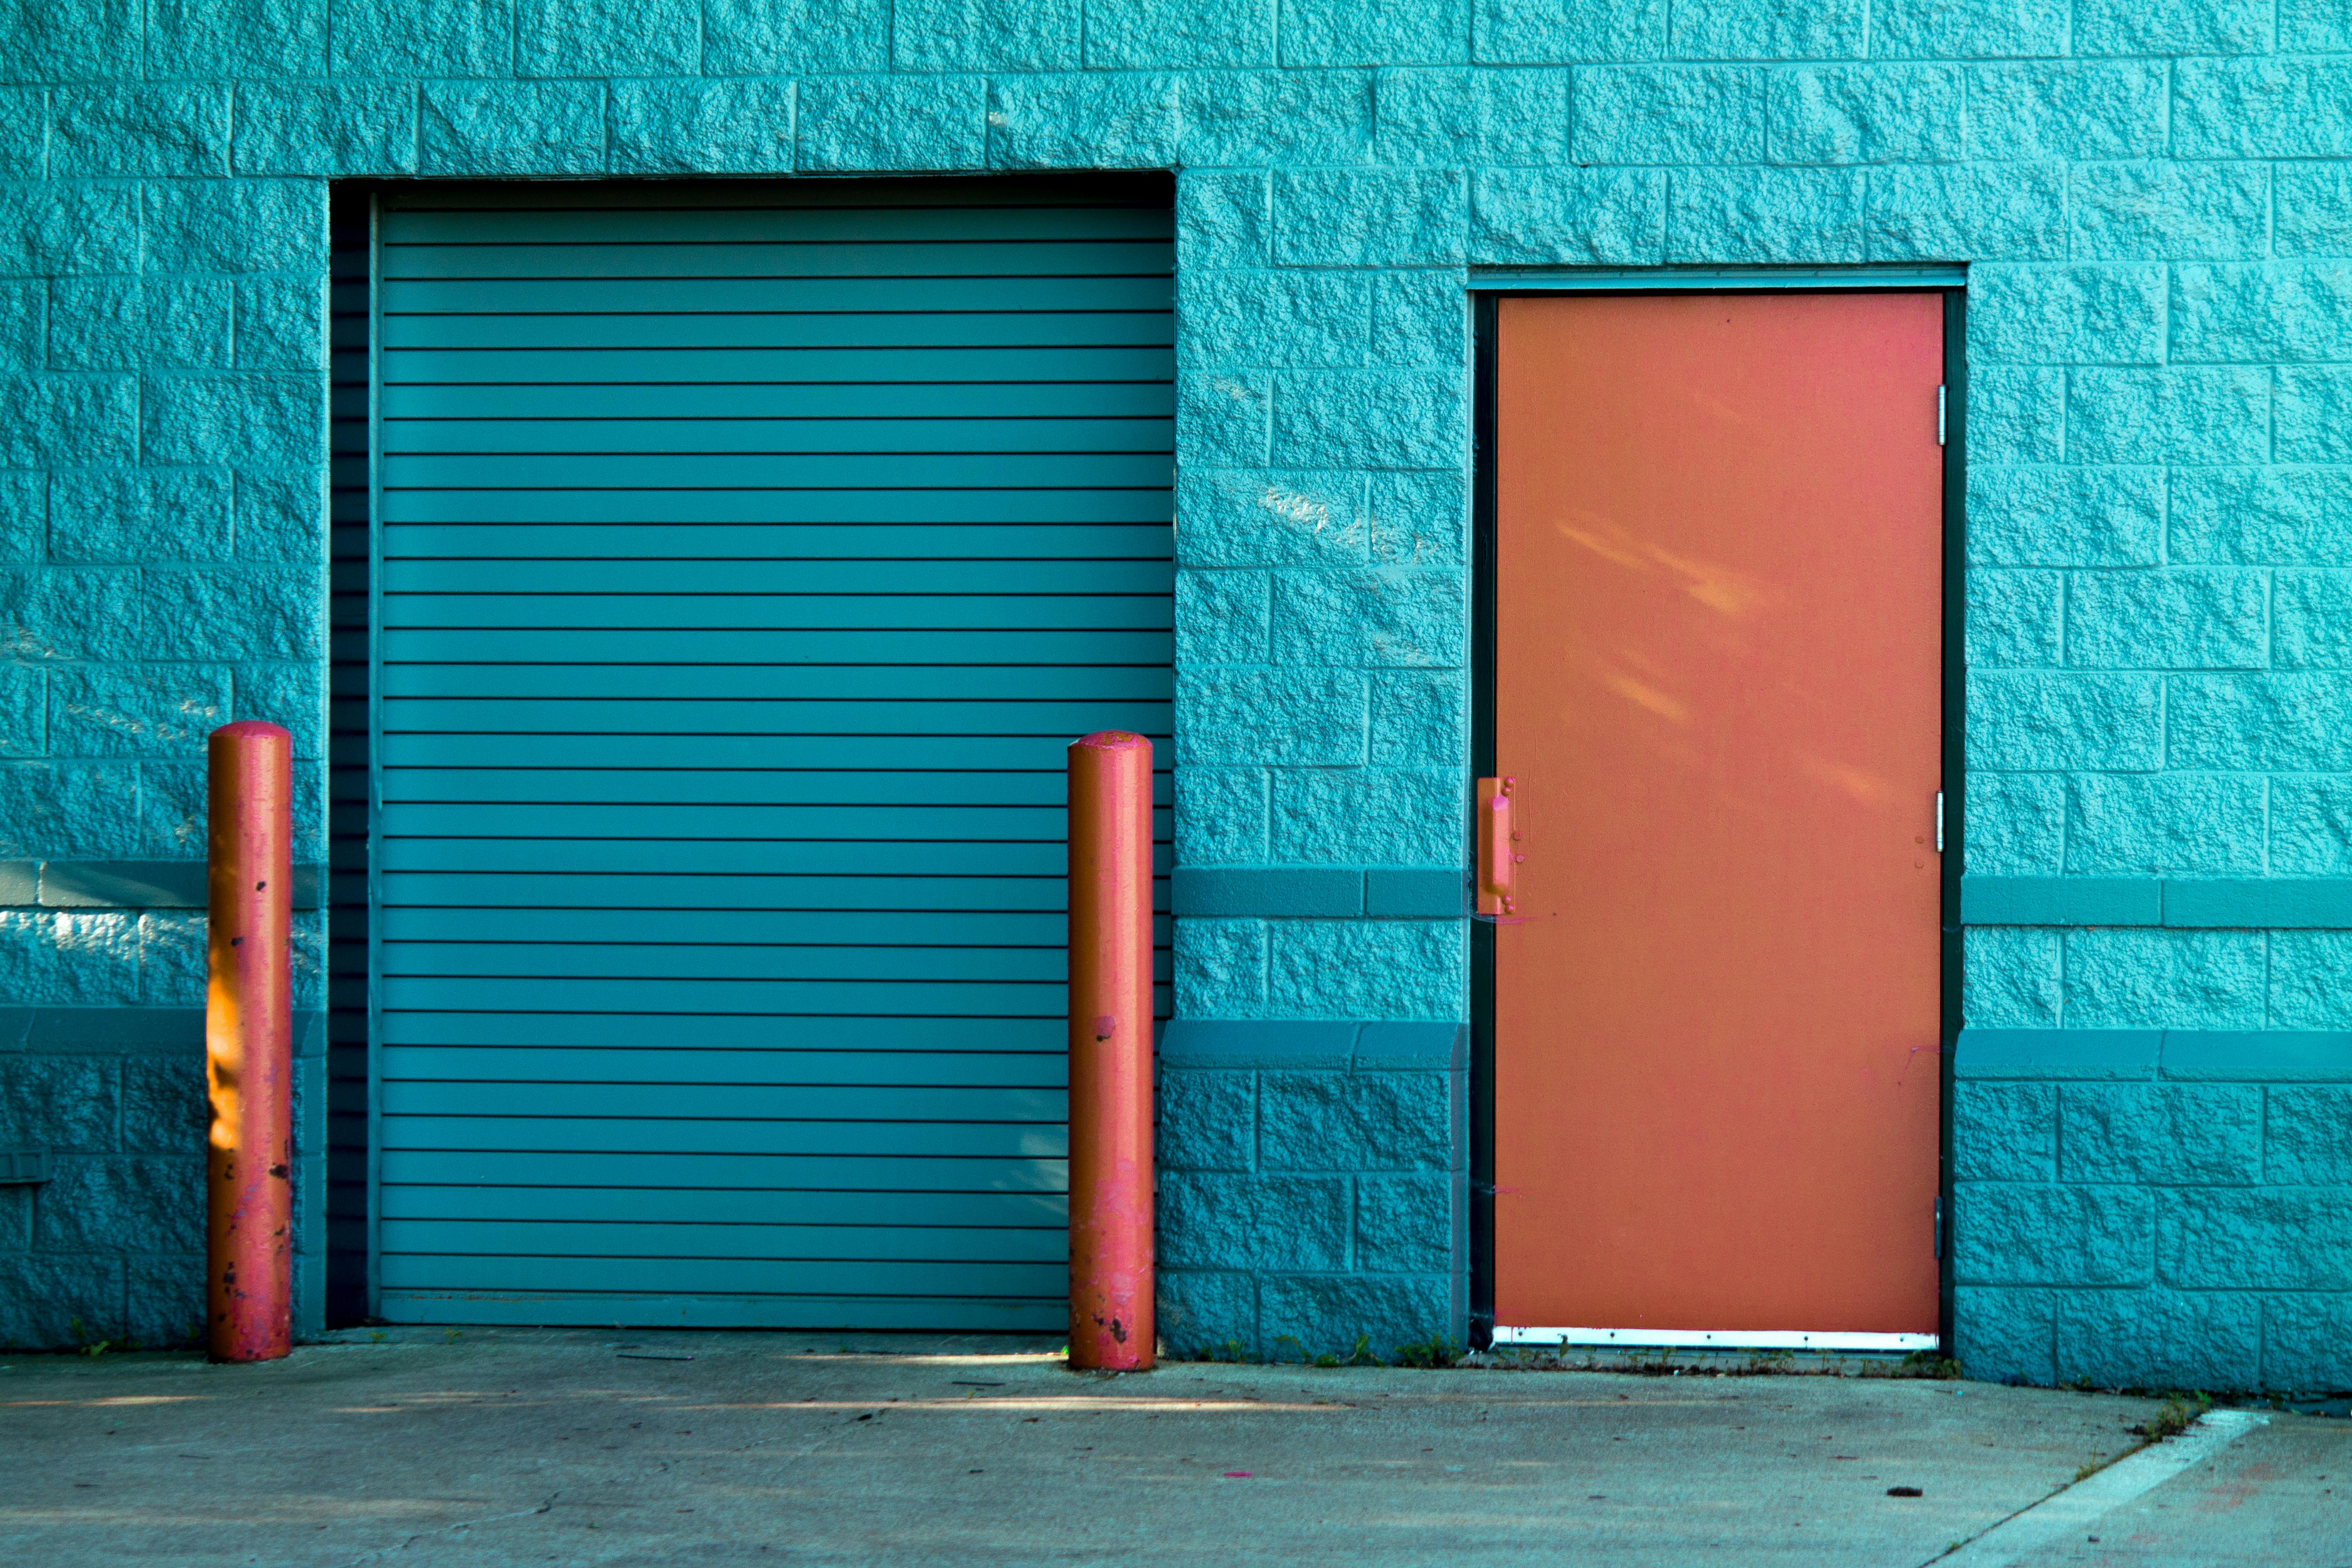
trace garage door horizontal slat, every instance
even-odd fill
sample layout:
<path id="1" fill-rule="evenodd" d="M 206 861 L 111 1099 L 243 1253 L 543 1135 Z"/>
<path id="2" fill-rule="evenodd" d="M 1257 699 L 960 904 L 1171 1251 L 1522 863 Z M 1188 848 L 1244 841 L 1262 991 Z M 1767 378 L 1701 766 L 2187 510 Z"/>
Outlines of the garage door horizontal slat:
<path id="1" fill-rule="evenodd" d="M 545 1013 L 393 1010 L 384 1018 L 380 1038 L 386 1049 L 405 1045 L 579 1048 L 592 1053 L 614 1048 L 796 1052 L 813 1049 L 891 1054 L 1067 1052 L 1066 1020 L 1004 1017 L 707 1016 L 647 1009 L 625 1013 L 570 1009 Z"/>
<path id="2" fill-rule="evenodd" d="M 389 1145 L 382 1152 L 382 1181 L 385 1185 L 637 1187 L 663 1191 L 709 1188 L 959 1194 L 1032 1193 L 1063 1197 L 1067 1192 L 1066 1161 L 1043 1158 L 975 1158 L 867 1154 L 856 1156 L 759 1154 L 677 1150 L 656 1152 L 533 1151 L 516 1152 L 485 1147 L 477 1139 L 469 1148 L 420 1149 Z M 492 1217 L 496 1196 L 485 1193 L 481 1217 Z"/>
<path id="3" fill-rule="evenodd" d="M 402 1080 L 429 1080 L 446 1088 L 479 1083 L 554 1085 L 573 1075 L 594 1084 L 910 1086 L 969 1085 L 1058 1090 L 1066 1084 L 1066 1051 L 921 1051 L 903 1049 L 712 1049 L 557 1047 L 548 1047 L 387 1045 L 382 1048 L 380 1076 L 386 1087 Z"/>
<path id="4" fill-rule="evenodd" d="M 918 642 L 898 629 L 622 629 L 439 627 L 390 627 L 382 634 L 382 657 L 389 662 L 644 662 L 677 665 L 766 663 L 842 664 L 933 664 L 949 660 L 982 664 L 1168 666 L 1173 654 L 1172 633 L 1161 630 L 1048 629 L 979 630 L 931 629 Z"/>
<path id="5" fill-rule="evenodd" d="M 730 592 L 714 584 L 694 594 L 566 593 L 399 593 L 386 605 L 386 629 L 587 627 L 639 630 L 876 630 L 899 634 L 937 630 L 1166 630 L 1173 625 L 1171 601 L 1165 593 L 1032 595 L 1001 594 L 898 594 L 880 586 L 860 594 Z"/>
<path id="6" fill-rule="evenodd" d="M 422 1117 L 527 1118 L 539 1124 L 553 1119 L 614 1119 L 627 1121 L 679 1119 L 835 1124 L 933 1122 L 1057 1124 L 1066 1120 L 1066 1098 L 1062 1089 L 1001 1086 L 752 1085 L 650 1081 L 577 1082 L 421 1081 L 385 1077 L 381 1105 L 388 1114 Z"/>
<path id="7" fill-rule="evenodd" d="M 612 320 L 723 313 L 914 311 L 961 319 L 985 312 L 1023 313 L 1048 290 L 1059 312 L 1144 311 L 1169 308 L 1173 284 L 1168 273 L 1108 275 L 1073 272 L 1019 275 L 810 276 L 569 278 L 560 277 L 469 279 L 385 279 L 381 289 L 382 308 L 388 319 L 419 315 L 481 317 L 491 340 L 505 323 L 544 315 L 597 314 Z"/>
<path id="8" fill-rule="evenodd" d="M 394 975 L 379 977 L 380 1005 L 384 1008 L 557 1010 L 564 1008 L 847 1015 L 885 1011 L 950 1016 L 1054 1017 L 1066 1011 L 1066 986 L 1045 982 L 904 982 L 882 987 L 865 980 L 643 980 L 594 977 L 544 980 L 487 977 L 421 977 Z"/>
<path id="9" fill-rule="evenodd" d="M 511 1289 L 384 1289 L 380 1310 L 388 1321 L 526 1326 L 569 1324 L 597 1326 L 620 1323 L 670 1329 L 731 1329 L 813 1331 L 874 1331 L 1031 1333 L 1047 1337 L 1066 1332 L 1067 1303 L 1066 1299 L 999 1300 L 975 1297 L 887 1298 L 851 1295 L 731 1295 L 715 1291 L 688 1296 L 669 1296 L 648 1291 L 525 1291 Z"/>
<path id="10" fill-rule="evenodd" d="M 415 351 L 510 356 L 511 369 L 493 379 L 529 382 L 659 379 L 643 374 L 583 374 L 564 368 L 583 357 L 615 351 L 724 349 L 739 366 L 766 350 L 858 350 L 857 361 L 840 356 L 831 363 L 873 363 L 862 372 L 833 372 L 824 378 L 887 380 L 911 374 L 911 366 L 891 361 L 908 354 L 939 355 L 920 379 L 973 380 L 961 350 L 1160 349 L 1173 347 L 1171 315 L 1164 303 L 1159 308 L 1004 310 L 959 315 L 928 311 L 913 300 L 906 310 L 681 312 L 663 315 L 534 313 L 497 317 L 417 313 L 389 315 L 383 320 L 383 348 L 402 357 L 383 369 L 387 383 L 479 379 L 478 374 L 449 375 L 438 357 L 407 358 Z M 1057 363 L 1041 358 L 1014 379 L 1056 380 L 1105 378 L 1094 362 L 1084 357 Z M 737 371 L 722 379 L 810 379 L 807 370 Z M 677 369 L 681 379 L 701 379 L 701 363 L 689 356 Z"/>
<path id="11" fill-rule="evenodd" d="M 449 542 L 470 539 L 488 555 L 512 555 L 511 540 L 550 540 L 541 524 L 581 530 L 580 540 L 631 544 L 618 554 L 660 556 L 652 547 L 675 538 L 677 560 L 714 555 L 848 555 L 869 544 L 878 560 L 910 553 L 945 557 L 1059 557 L 1102 552 L 1076 540 L 1150 541 L 1160 556 L 1171 554 L 1172 507 L 1166 485 L 1102 489 L 995 487 L 966 490 L 866 486 L 803 490 L 706 483 L 685 488 L 543 492 L 511 489 L 395 490 L 383 498 L 386 554 L 452 554 Z M 408 525 L 481 527 L 482 533 L 418 535 L 424 547 L 411 548 Z M 1022 549 L 1021 532 L 1034 530 Z M 732 546 L 713 552 L 713 541 Z"/>
<path id="12" fill-rule="evenodd" d="M 662 740 L 663 762 L 676 769 L 763 769 L 808 768 L 829 772 L 860 769 L 960 772 L 979 769 L 1063 773 L 1067 734 L 1038 736 L 977 735 L 931 736 L 868 733 L 860 735 L 668 735 Z M 591 767 L 616 763 L 602 737 L 426 734 L 382 736 L 382 753 L 404 765 L 442 768 Z"/>
<path id="13" fill-rule="evenodd" d="M 1083 318 L 1055 329 L 1077 342 L 1042 342 L 1042 330 L 1017 345 L 908 342 L 882 348 L 845 345 L 835 339 L 852 336 L 836 318 L 814 318 L 827 329 L 823 342 L 808 342 L 814 328 L 792 331 L 760 318 L 728 318 L 696 335 L 709 340 L 698 347 L 644 344 L 642 330 L 611 346 L 570 345 L 554 323 L 534 322 L 532 337 L 555 343 L 502 349 L 411 346 L 400 355 L 398 380 L 386 380 L 386 391 L 403 386 L 497 384 L 810 384 L 833 383 L 919 386 L 938 383 L 1165 383 L 1174 373 L 1173 340 L 1161 317 L 1145 313 L 1130 318 Z M 422 337 L 425 318 L 409 321 L 406 336 Z"/>
<path id="14" fill-rule="evenodd" d="M 676 665 L 449 664 L 393 664 L 383 668 L 383 695 L 401 699 L 512 699 L 715 700 L 930 700 L 1169 702 L 1173 697 L 1168 670 L 1148 667 L 849 666 L 842 668 L 799 666 L 699 666 L 687 678 Z M 690 679 L 692 698 L 678 695 Z"/>
<path id="15" fill-rule="evenodd" d="M 1009 275 L 1062 277 L 1090 273 L 1135 274 L 1164 268 L 1168 248 L 1162 237 L 1069 236 L 1048 242 L 1027 238 L 976 242 L 968 239 L 780 238 L 615 240 L 551 244 L 541 239 L 438 244 L 411 240 L 384 247 L 383 273 L 387 279 L 482 279 L 972 278 Z"/>
<path id="16" fill-rule="evenodd" d="M 970 981 L 988 983 L 1060 982 L 1066 979 L 1066 953 L 1059 948 L 995 946 L 973 948 L 741 943 L 658 946 L 639 943 L 546 942 L 425 942 L 410 941 L 384 957 L 381 973 L 391 980 L 408 977 L 528 982 L 580 978 L 601 984 L 638 980 L 692 984 L 790 981 L 919 983 Z"/>
<path id="17" fill-rule="evenodd" d="M 672 421 L 803 418 L 838 421 L 868 418 L 889 422 L 921 418 L 1034 419 L 1053 417 L 1167 419 L 1167 396 L 1163 378 L 1145 380 L 941 383 L 748 382 L 682 384 L 673 382 L 539 385 L 529 392 L 530 416 L 535 420 L 658 418 Z M 480 419 L 507 423 L 517 412 L 514 387 L 460 384 L 403 384 L 384 387 L 379 407 L 385 421 Z"/>
<path id="18" fill-rule="evenodd" d="M 1150 206 L 1048 205 L 1028 193 L 996 205 L 975 199 L 983 193 L 967 185 L 950 205 L 920 205 L 905 181 L 873 186 L 824 182 L 770 183 L 756 188 L 686 186 L 669 200 L 661 186 L 640 187 L 625 206 L 570 200 L 570 193 L 528 188 L 467 205 L 436 192 L 425 210 L 402 210 L 391 224 L 389 250 L 427 246 L 463 247 L 505 245 L 575 246 L 603 243 L 691 244 L 755 241 L 854 241 L 871 244 L 949 240 L 979 243 L 1039 239 L 1168 239 L 1173 230 L 1170 213 Z M 740 205 L 724 205 L 731 192 Z"/>
<path id="19" fill-rule="evenodd" d="M 689 488 L 720 482 L 730 487 L 852 488 L 884 482 L 896 488 L 1164 488 L 1172 482 L 1172 462 L 1166 455 L 1144 453 L 970 453 L 925 450 L 897 454 L 748 452 L 716 458 L 701 454 L 548 455 L 531 453 L 452 455 L 386 454 L 378 466 L 384 485 L 401 488 L 497 488 L 567 490 L 614 488 Z"/>
<path id="20" fill-rule="evenodd" d="M 1056 844 L 937 841 L 830 841 L 431 838 L 394 837 L 384 839 L 383 872 L 392 875 L 413 870 L 628 872 L 726 871 L 735 875 L 820 874 L 872 876 L 951 874 L 976 878 L 1061 877 L 1067 871 L 1064 847 Z M 402 901 L 403 889 L 394 884 L 384 889 L 386 901 Z"/>
<path id="21" fill-rule="evenodd" d="M 743 454 L 963 453 L 1165 453 L 1172 438 L 1172 423 L 1162 411 L 1152 416 L 870 418 L 799 417 L 677 419 L 659 413 L 664 388 L 644 388 L 637 415 L 622 417 L 385 418 L 381 427 L 381 451 L 390 455 L 489 453 L 540 455 L 711 454 L 730 458 Z"/>
<path id="22" fill-rule="evenodd" d="M 385 1219 L 379 1233 L 385 1254 L 502 1258 L 557 1244 L 566 1256 L 586 1258 L 698 1259 L 768 1259 L 793 1258 L 836 1262 L 1000 1262 L 1060 1264 L 1067 1258 L 1067 1227 L 1000 1228 L 928 1226 L 711 1224 L 682 1219 L 660 1223 L 574 1222 L 550 1230 L 549 1222 L 422 1219 Z"/>
<path id="23" fill-rule="evenodd" d="M 542 521 L 393 523 L 383 531 L 383 558 L 386 563 L 428 561 L 688 563 L 761 560 L 832 568 L 845 563 L 889 562 L 892 572 L 908 563 L 1084 561 L 1166 565 L 1170 527 L 1165 516 L 1138 523 L 1081 524 L 1045 519 L 1018 522 L 697 522 L 664 516 L 649 502 L 650 510 L 631 521 L 587 523 L 560 516 Z M 1041 512 L 1043 500 L 1099 511 L 1114 492 L 1099 493 L 1089 505 L 1081 492 L 1026 493 L 1023 510 Z M 660 497 L 662 506 L 730 498 L 730 492 L 685 492 Z M 1165 512 L 1166 497 L 1150 496 L 1149 510 Z M 769 498 L 779 508 L 794 498 Z"/>
<path id="24" fill-rule="evenodd" d="M 1066 1274 L 1059 1264 L 1031 1262 L 925 1262 L 595 1258 L 519 1255 L 493 1258 L 384 1252 L 380 1266 L 384 1289 L 621 1289 L 655 1281 L 683 1293 L 714 1290 L 751 1290 L 807 1295 L 893 1293 L 957 1297 L 1024 1294 L 1045 1298 L 1066 1291 Z"/>
<path id="25" fill-rule="evenodd" d="M 497 1223 L 522 1222 L 652 1224 L 683 1220 L 708 1225 L 800 1225 L 997 1230 L 1066 1230 L 1067 1199 L 1058 1193 L 1030 1192 L 775 1188 L 589 1186 L 496 1187 Z M 388 1219 L 482 1222 L 486 1194 L 478 1187 L 407 1184 L 386 1188 L 383 1214 Z"/>

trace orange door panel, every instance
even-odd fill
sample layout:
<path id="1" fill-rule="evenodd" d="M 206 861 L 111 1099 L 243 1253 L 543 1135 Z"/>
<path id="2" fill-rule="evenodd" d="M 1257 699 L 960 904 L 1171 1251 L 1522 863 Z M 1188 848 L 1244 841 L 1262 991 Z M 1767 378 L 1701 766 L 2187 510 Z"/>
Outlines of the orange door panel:
<path id="1" fill-rule="evenodd" d="M 1943 300 L 1934 294 L 1511 299 L 1498 304 L 1496 742 L 1522 861 L 1495 941 L 1495 1291 L 1498 1324 L 1644 1331 L 1934 1334 L 1937 1321 L 1939 869 L 1933 803 L 1940 784 Z"/>

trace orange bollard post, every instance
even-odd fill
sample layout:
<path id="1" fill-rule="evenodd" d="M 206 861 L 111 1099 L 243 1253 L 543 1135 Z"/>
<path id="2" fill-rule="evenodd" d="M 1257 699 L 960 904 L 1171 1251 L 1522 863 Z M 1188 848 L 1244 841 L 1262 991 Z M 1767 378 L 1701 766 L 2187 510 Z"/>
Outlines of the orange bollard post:
<path id="1" fill-rule="evenodd" d="M 291 1125 L 290 909 L 290 735 L 276 724 L 242 721 L 214 731 L 209 740 L 209 874 L 207 1066 L 212 1118 L 208 1153 L 207 1347 L 215 1362 L 251 1362 L 284 1357 L 290 1349 Z"/>
<path id="2" fill-rule="evenodd" d="M 1152 1076 L 1151 744 L 1142 736 L 1106 731 L 1073 742 L 1068 752 L 1069 922 L 1070 1367 L 1076 1369 L 1149 1371 L 1155 1356 Z"/>

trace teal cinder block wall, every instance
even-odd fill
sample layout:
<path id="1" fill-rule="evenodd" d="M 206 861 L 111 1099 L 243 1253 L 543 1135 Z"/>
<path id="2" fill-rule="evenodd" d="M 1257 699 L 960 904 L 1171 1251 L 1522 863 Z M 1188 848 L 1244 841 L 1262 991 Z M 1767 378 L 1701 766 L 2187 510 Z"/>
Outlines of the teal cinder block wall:
<path id="1" fill-rule="evenodd" d="M 195 1302 L 200 940 L 180 869 L 200 854 L 200 738 L 236 716 L 288 723 L 301 758 L 299 858 L 324 854 L 328 183 L 340 178 L 763 175 L 1145 167 L 1177 170 L 1180 285 L 1178 859 L 1204 872 L 1341 871 L 1291 900 L 1277 876 L 1201 885 L 1215 912 L 1177 921 L 1177 1009 L 1202 1024 L 1451 1023 L 1467 1017 L 1465 924 L 1441 896 L 1390 872 L 1458 868 L 1465 833 L 1471 383 L 1466 296 L 1475 268 L 1959 262 L 1969 268 L 1968 869 L 1992 914 L 1967 935 L 1963 1007 L 1972 1028 L 2008 1031 L 2004 1073 L 1956 1106 L 1958 1352 L 1992 1374 L 2352 1386 L 2350 1112 L 2321 1089 L 2282 1088 L 2254 1046 L 2227 1088 L 2085 1089 L 2063 1074 L 2078 1030 L 2296 1037 L 2325 1060 L 2352 1014 L 2352 918 L 2326 911 L 2352 857 L 2352 31 L 2337 4 L 1651 0 L 1068 0 L 1016 8 L 925 0 L 236 1 L 136 9 L 69 0 L 0 14 L 0 1144 L 55 1151 L 51 1184 L 0 1188 L 0 1343 L 176 1335 Z M 1197 1343 L 1463 1332 L 1459 1073 L 1360 1068 L 1297 1036 L 1296 1066 L 1202 1067 L 1162 1108 L 1187 1169 L 1166 1211 L 1172 1317 Z M 1296 1172 L 1264 1163 L 1267 1108 L 1371 1096 L 1435 1142 Z M 306 1065 L 303 1301 L 318 1321 L 321 1110 Z M 321 916 L 303 916 L 303 1006 L 320 1007 Z M 2048 1246 L 2029 1268 L 2003 1248 L 2030 1209 Z M 1259 1130 L 1246 1159 L 1217 1142 L 1243 1116 Z M 1315 1225 L 1268 1184 L 1307 1181 Z"/>

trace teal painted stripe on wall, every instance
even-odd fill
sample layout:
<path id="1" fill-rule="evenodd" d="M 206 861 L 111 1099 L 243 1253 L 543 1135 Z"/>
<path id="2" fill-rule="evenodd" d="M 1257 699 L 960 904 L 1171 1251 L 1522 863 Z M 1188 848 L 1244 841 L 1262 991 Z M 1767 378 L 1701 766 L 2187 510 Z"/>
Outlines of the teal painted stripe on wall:
<path id="1" fill-rule="evenodd" d="M 2107 925 L 2260 929 L 2352 929 L 2352 879 L 2126 879 L 1969 876 L 1962 878 L 1962 921 L 1970 925 Z"/>
<path id="2" fill-rule="evenodd" d="M 527 1321 L 989 1329 L 1061 1321 L 1066 1213 L 1064 747 L 1078 732 L 1128 727 L 1167 747 L 1172 726 L 1173 256 L 1163 185 L 1144 205 L 1072 206 L 1038 182 L 871 186 L 669 188 L 417 189 L 390 197 L 383 216 L 378 440 L 383 489 L 375 723 L 383 1315 L 488 1321 L 522 1300 Z M 1164 770 L 1154 819 L 1162 909 L 1172 826 Z M 1168 920 L 1155 965 L 1165 1012 Z"/>
<path id="3" fill-rule="evenodd" d="M 1954 1072 L 1962 1079 L 2165 1079 L 2258 1083 L 2352 1082 L 2352 1031 L 2277 1031 L 2000 1029 L 1964 1029 L 1959 1036 Z"/>

